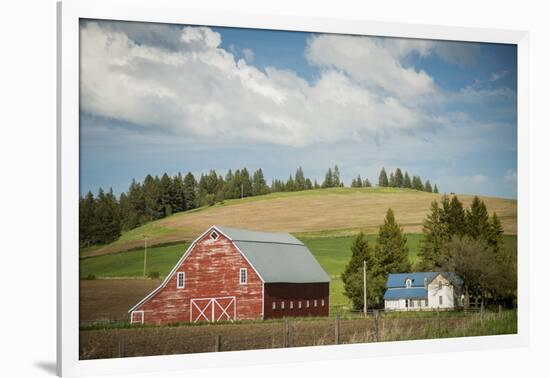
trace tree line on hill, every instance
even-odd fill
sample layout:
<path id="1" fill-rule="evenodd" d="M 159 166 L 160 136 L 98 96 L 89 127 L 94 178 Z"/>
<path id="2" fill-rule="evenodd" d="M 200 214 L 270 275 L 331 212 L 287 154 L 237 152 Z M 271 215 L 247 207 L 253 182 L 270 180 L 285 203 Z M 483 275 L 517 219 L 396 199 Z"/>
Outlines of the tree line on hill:
<path id="1" fill-rule="evenodd" d="M 163 218 L 175 213 L 224 202 L 224 200 L 242 198 L 278 192 L 290 192 L 326 188 L 345 187 L 339 169 L 336 165 L 327 170 L 323 180 L 320 184 L 305 175 L 302 167 L 298 167 L 295 173 L 286 180 L 273 179 L 269 186 L 260 167 L 251 174 L 247 168 L 233 170 L 229 169 L 224 176 L 211 169 L 207 174 L 201 174 L 198 181 L 190 171 L 184 175 L 179 173 L 172 177 L 165 173 L 160 177 L 148 174 L 141 183 L 133 179 L 128 189 L 117 198 L 110 189 L 107 193 L 101 187 L 96 195 L 90 192 L 79 200 L 80 220 L 80 247 L 109 243 L 115 240 L 124 232 L 138 227 L 148 222 Z M 363 181 L 360 176 L 352 181 L 352 187 L 371 187 L 369 179 Z M 400 177 L 400 169 L 398 168 L 395 176 Z"/>
<path id="2" fill-rule="evenodd" d="M 469 209 L 465 210 L 461 201 L 454 195 L 451 200 L 445 194 L 441 200 L 441 205 L 435 200 L 423 224 L 423 236 L 420 246 L 419 256 L 420 260 L 414 269 L 420 271 L 454 272 L 464 279 L 465 300 L 468 301 L 470 295 L 512 306 L 516 301 L 517 273 L 517 249 L 504 247 L 503 230 L 499 217 L 494 213 L 490 218 L 485 204 L 479 197 L 475 196 Z M 371 246 L 362 231 L 356 236 L 351 246 L 352 256 L 342 276 L 344 287 L 344 293 L 351 301 L 354 308 L 359 309 L 363 308 L 363 262 L 366 261 L 367 270 L 367 303 L 372 307 L 383 307 L 383 296 L 388 273 L 411 273 L 412 267 L 408 257 L 407 237 L 397 222 L 392 209 L 388 209 L 384 222 L 379 228 L 375 245 Z"/>
<path id="3" fill-rule="evenodd" d="M 380 171 L 379 177 L 378 184 L 381 187 L 406 188 L 411 189 L 433 193 L 440 193 L 437 185 L 432 186 L 429 179 L 424 184 L 419 176 L 413 176 L 412 180 L 406 170 L 404 174 L 400 168 L 396 168 L 395 172 L 390 172 L 389 179 L 386 171 L 384 167 Z"/>

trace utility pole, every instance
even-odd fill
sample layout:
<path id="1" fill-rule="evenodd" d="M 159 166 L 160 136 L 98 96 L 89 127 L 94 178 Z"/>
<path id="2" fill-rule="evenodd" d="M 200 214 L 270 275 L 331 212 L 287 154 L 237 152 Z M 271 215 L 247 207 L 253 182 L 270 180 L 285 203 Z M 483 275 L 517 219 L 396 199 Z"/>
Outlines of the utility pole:
<path id="1" fill-rule="evenodd" d="M 366 260 L 364 260 L 363 269 L 363 285 L 364 307 L 363 305 L 364 315 L 366 318 L 367 314 L 367 292 L 366 273 Z"/>
<path id="2" fill-rule="evenodd" d="M 147 244 L 148 236 L 146 235 L 144 235 L 144 263 L 143 276 L 146 277 L 146 272 L 147 254 Z"/>

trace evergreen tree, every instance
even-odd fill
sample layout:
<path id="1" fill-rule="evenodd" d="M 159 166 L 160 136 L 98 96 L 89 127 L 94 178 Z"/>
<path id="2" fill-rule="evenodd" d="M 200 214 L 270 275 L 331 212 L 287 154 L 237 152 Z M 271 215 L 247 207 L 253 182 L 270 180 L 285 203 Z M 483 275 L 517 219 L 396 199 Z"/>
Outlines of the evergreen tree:
<path id="1" fill-rule="evenodd" d="M 252 192 L 252 181 L 248 172 L 247 168 L 243 168 L 241 172 L 240 183 L 242 186 L 242 193 L 243 197 L 247 197 L 251 196 Z"/>
<path id="2" fill-rule="evenodd" d="M 413 176 L 412 183 L 412 189 L 422 191 L 425 189 L 421 179 L 419 176 Z"/>
<path id="3" fill-rule="evenodd" d="M 161 204 L 161 200 L 160 183 L 158 177 L 154 177 L 149 174 L 146 177 L 143 183 L 143 194 L 145 205 L 145 217 L 146 221 L 156 220 L 162 217 Z"/>
<path id="4" fill-rule="evenodd" d="M 487 210 L 486 206 L 483 201 L 481 201 L 479 197 L 475 196 L 471 204 L 470 209 L 466 213 L 466 231 L 469 236 L 474 239 L 478 239 L 482 238 L 488 241 L 489 232 L 490 228 L 489 223 L 489 219 Z"/>
<path id="5" fill-rule="evenodd" d="M 180 212 L 185 210 L 186 208 L 184 192 L 183 178 L 180 172 L 174 178 L 172 184 L 173 191 L 172 206 L 174 212 Z"/>
<path id="6" fill-rule="evenodd" d="M 95 215 L 95 200 L 93 194 L 89 191 L 84 198 L 81 197 L 79 201 L 79 242 L 81 247 L 87 247 L 91 246 L 94 242 L 94 238 L 96 222 Z"/>
<path id="7" fill-rule="evenodd" d="M 352 302 L 354 309 L 362 309 L 364 302 L 364 286 L 363 281 L 364 277 L 363 272 L 364 262 L 366 262 L 367 290 L 367 304 L 371 306 L 380 304 L 384 288 L 385 278 L 380 268 L 373 249 L 369 245 L 366 237 L 361 231 L 354 240 L 351 246 L 352 256 L 341 276 L 344 286 L 344 293 Z"/>
<path id="8" fill-rule="evenodd" d="M 389 187 L 396 187 L 396 183 L 395 176 L 393 172 L 390 172 L 389 182 L 388 183 Z"/>
<path id="9" fill-rule="evenodd" d="M 315 178 L 314 185 L 314 189 L 320 189 L 321 187 L 318 183 L 316 179 Z"/>
<path id="10" fill-rule="evenodd" d="M 450 239 L 450 235 L 448 231 L 448 226 L 445 221 L 444 210 L 440 208 L 437 201 L 433 201 L 431 205 L 431 211 L 424 221 L 423 226 L 423 237 L 420 246 L 419 254 L 420 260 L 419 266 L 417 268 L 421 271 L 430 271 L 439 269 L 438 263 L 441 261 L 441 251 L 443 247 Z"/>
<path id="11" fill-rule="evenodd" d="M 117 239 L 120 235 L 121 231 L 120 222 L 120 218 L 117 200 L 113 194 L 112 189 L 106 193 L 100 188 L 95 209 L 95 219 L 96 225 L 94 228 L 95 232 L 93 244 L 104 244 L 109 243 Z"/>
<path id="12" fill-rule="evenodd" d="M 427 192 L 431 193 L 433 191 L 432 188 L 431 184 L 429 180 L 428 179 L 425 183 L 424 187 L 424 191 Z"/>
<path id="13" fill-rule="evenodd" d="M 322 188 L 330 188 L 334 186 L 334 182 L 333 173 L 331 168 L 329 168 L 325 176 L 325 178 L 322 184 Z"/>
<path id="14" fill-rule="evenodd" d="M 408 174 L 408 172 L 405 172 L 404 178 L 403 181 L 403 187 L 406 188 L 412 188 L 411 180 Z"/>
<path id="15" fill-rule="evenodd" d="M 487 242 L 489 246 L 493 251 L 496 255 L 500 255 L 503 247 L 503 235 L 504 231 L 501 222 L 494 211 L 490 221 Z"/>
<path id="16" fill-rule="evenodd" d="M 294 191 L 295 189 L 295 183 L 293 179 L 292 175 L 290 175 L 285 185 L 286 191 Z"/>
<path id="17" fill-rule="evenodd" d="M 456 235 L 461 236 L 466 233 L 466 215 L 462 204 L 455 194 L 449 202 L 448 197 L 444 196 L 447 200 L 445 204 L 445 209 L 444 220 L 447 224 L 448 232 L 451 236 Z"/>
<path id="18" fill-rule="evenodd" d="M 367 177 L 364 181 L 363 186 L 366 187 L 371 187 L 372 185 L 370 181 L 369 181 Z"/>
<path id="19" fill-rule="evenodd" d="M 306 187 L 305 182 L 305 178 L 304 173 L 302 167 L 298 167 L 298 168 L 295 174 L 294 183 L 294 190 L 299 191 L 305 190 Z"/>
<path id="20" fill-rule="evenodd" d="M 313 189 L 313 185 L 310 179 L 308 178 L 306 178 L 305 183 L 305 188 L 306 190 L 310 190 Z"/>
<path id="21" fill-rule="evenodd" d="M 261 168 L 254 172 L 252 182 L 253 180 L 252 189 L 252 195 L 256 196 L 257 195 L 262 195 L 267 193 L 268 192 L 268 188 Z"/>
<path id="22" fill-rule="evenodd" d="M 335 165 L 333 170 L 332 181 L 333 187 L 338 187 L 342 186 L 341 180 L 340 177 L 339 169 L 337 165 Z"/>
<path id="23" fill-rule="evenodd" d="M 184 178 L 183 186 L 184 194 L 184 198 L 186 206 L 186 210 L 193 209 L 197 207 L 197 184 L 196 180 L 194 176 L 191 172 L 188 172 Z"/>
<path id="24" fill-rule="evenodd" d="M 397 168 L 395 172 L 394 178 L 396 187 L 400 188 L 404 187 L 404 178 L 402 172 L 400 168 Z"/>
<path id="25" fill-rule="evenodd" d="M 380 226 L 377 238 L 376 257 L 384 274 L 393 273 L 400 273 L 410 271 L 411 267 L 408 257 L 407 239 L 400 226 L 396 221 L 391 207 L 387 212 L 383 225 Z"/>
<path id="26" fill-rule="evenodd" d="M 439 188 L 438 190 L 437 184 L 435 184 L 433 189 L 433 193 L 437 193 L 435 194 L 439 193 Z"/>
<path id="27" fill-rule="evenodd" d="M 389 183 L 389 182 L 385 168 L 382 168 L 380 173 L 379 176 L 379 184 L 377 184 L 381 187 L 388 187 Z"/>

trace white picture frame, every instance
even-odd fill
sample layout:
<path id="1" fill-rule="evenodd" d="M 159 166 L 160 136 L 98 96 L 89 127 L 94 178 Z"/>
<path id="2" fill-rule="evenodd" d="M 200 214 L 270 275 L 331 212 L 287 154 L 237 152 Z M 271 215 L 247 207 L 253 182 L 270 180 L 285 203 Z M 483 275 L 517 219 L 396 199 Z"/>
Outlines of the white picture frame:
<path id="1" fill-rule="evenodd" d="M 372 356 L 461 351 L 524 346 L 528 345 L 529 325 L 529 228 L 528 93 L 529 37 L 527 32 L 517 31 L 374 22 L 353 20 L 311 18 L 268 14 L 251 14 L 236 12 L 221 12 L 187 8 L 178 0 L 114 0 L 107 2 L 77 1 L 58 3 L 58 157 L 58 195 L 57 322 L 57 373 L 63 376 L 74 376 L 181 370 L 208 367 L 222 367 L 334 359 L 358 358 Z M 79 169 L 79 18 L 105 19 L 284 30 L 465 41 L 517 44 L 518 48 L 518 299 L 518 334 L 511 335 L 332 346 L 242 351 L 234 352 L 124 358 L 101 360 L 79 360 L 79 329 L 78 221 Z"/>

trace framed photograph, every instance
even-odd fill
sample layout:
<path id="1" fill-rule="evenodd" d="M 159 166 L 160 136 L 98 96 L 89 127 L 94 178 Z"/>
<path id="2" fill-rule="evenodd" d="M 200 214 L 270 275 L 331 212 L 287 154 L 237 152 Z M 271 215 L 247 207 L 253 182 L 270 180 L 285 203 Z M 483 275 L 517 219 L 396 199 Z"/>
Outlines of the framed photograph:
<path id="1" fill-rule="evenodd" d="M 115 1 L 106 4 L 78 1 L 58 3 L 58 202 L 58 374 L 65 376 L 142 372 L 294 361 L 353 358 L 380 355 L 522 346 L 528 343 L 528 246 L 527 75 L 528 37 L 527 32 L 400 24 L 207 11 L 186 8 L 175 1 Z"/>

